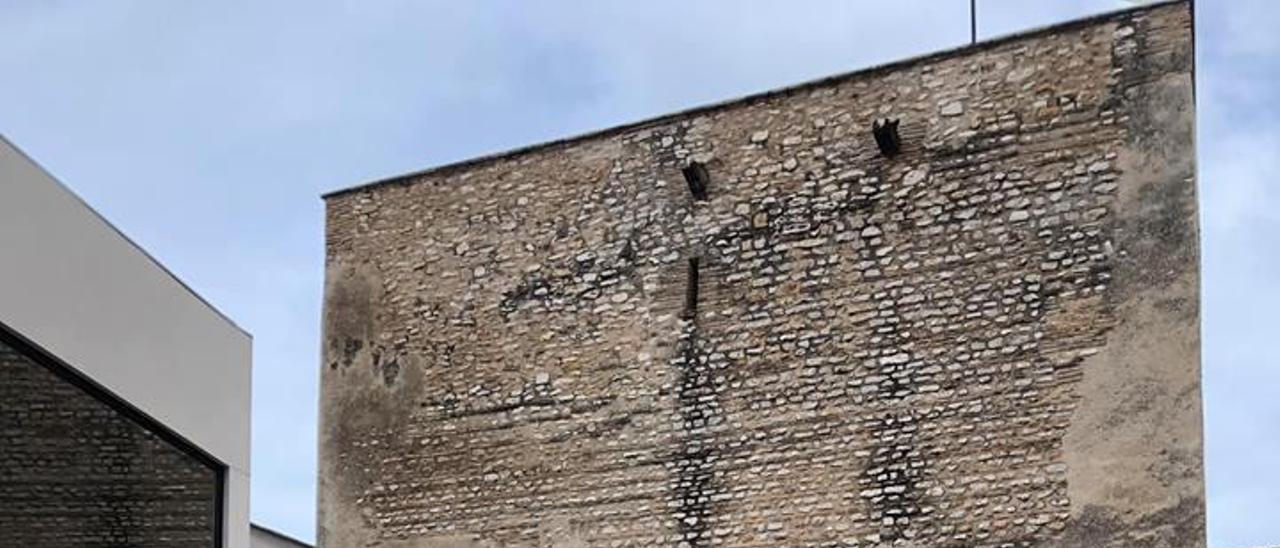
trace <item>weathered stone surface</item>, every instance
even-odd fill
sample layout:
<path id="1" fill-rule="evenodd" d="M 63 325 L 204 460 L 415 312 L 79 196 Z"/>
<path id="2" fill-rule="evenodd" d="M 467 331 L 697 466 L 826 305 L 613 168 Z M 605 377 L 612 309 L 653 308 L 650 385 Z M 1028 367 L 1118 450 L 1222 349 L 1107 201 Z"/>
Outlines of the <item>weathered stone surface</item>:
<path id="1" fill-rule="evenodd" d="M 342 192 L 329 197 L 321 442 L 320 539 L 325 547 L 538 546 L 1200 546 L 1204 545 L 1198 376 L 1198 310 L 1190 14 L 1185 2 L 1127 12 Z M 886 159 L 870 137 L 873 119 L 901 118 L 902 152 Z M 695 158 L 710 174 L 707 201 L 693 201 L 680 171 Z"/>

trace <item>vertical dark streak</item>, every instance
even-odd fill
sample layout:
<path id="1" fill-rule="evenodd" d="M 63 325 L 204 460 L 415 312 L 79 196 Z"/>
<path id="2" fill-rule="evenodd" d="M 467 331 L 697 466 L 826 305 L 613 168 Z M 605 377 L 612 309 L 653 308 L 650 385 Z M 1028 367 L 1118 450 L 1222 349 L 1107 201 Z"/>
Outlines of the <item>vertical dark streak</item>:
<path id="1" fill-rule="evenodd" d="M 688 260 L 688 273 L 683 327 L 680 350 L 675 364 L 678 369 L 678 409 L 681 421 L 681 438 L 678 449 L 672 456 L 672 507 L 679 532 L 686 545 L 694 548 L 709 544 L 709 520 L 712 514 L 711 499 L 717 488 L 714 482 L 714 463 L 717 457 L 715 440 L 709 429 L 718 421 L 720 409 L 715 397 L 718 392 L 712 367 L 706 358 L 707 353 L 702 347 L 696 313 L 698 297 L 699 273 L 699 259 L 695 257 Z"/>
<path id="2" fill-rule="evenodd" d="M 698 302 L 699 280 L 699 269 L 700 259 L 696 257 L 688 258 L 688 267 L 686 293 L 684 315 L 686 319 L 693 319 L 696 315 Z"/>

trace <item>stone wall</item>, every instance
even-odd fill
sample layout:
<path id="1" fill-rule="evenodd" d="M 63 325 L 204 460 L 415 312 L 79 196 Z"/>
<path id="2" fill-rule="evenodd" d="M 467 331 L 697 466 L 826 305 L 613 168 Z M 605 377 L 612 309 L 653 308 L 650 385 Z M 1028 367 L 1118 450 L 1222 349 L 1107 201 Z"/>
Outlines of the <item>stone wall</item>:
<path id="1" fill-rule="evenodd" d="M 153 434 L 84 390 L 56 374 L 0 339 L 0 546 L 20 548 L 184 548 L 213 547 L 218 476 L 214 470 Z"/>
<path id="2" fill-rule="evenodd" d="M 329 195 L 321 417 L 320 544 L 325 547 L 546 546 L 1203 546 L 1191 11 L 1187 2 L 1177 2 L 1111 15 L 390 180 Z M 900 119 L 901 153 L 885 156 L 872 137 L 873 120 Z M 682 171 L 694 162 L 706 167 L 707 198 L 696 200 Z"/>

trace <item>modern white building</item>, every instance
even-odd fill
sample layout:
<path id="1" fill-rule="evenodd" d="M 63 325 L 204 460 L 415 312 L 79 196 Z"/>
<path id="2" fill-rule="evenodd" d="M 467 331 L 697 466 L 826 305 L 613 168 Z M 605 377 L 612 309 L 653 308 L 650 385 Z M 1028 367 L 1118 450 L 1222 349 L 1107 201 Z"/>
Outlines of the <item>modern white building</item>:
<path id="1" fill-rule="evenodd" d="M 0 137 L 0 547 L 104 546 L 249 548 L 251 337 L 8 141 Z"/>
<path id="2" fill-rule="evenodd" d="M 312 545 L 271 529 L 255 524 L 251 524 L 251 548 L 312 548 Z"/>

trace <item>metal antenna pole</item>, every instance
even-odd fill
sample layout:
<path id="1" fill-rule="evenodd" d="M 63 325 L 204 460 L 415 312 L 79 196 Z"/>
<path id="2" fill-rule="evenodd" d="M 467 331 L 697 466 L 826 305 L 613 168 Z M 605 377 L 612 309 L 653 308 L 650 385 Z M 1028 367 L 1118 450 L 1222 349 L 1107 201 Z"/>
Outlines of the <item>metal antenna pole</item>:
<path id="1" fill-rule="evenodd" d="M 971 30 L 971 44 L 976 44 L 977 38 L 977 0 L 970 0 Z"/>

